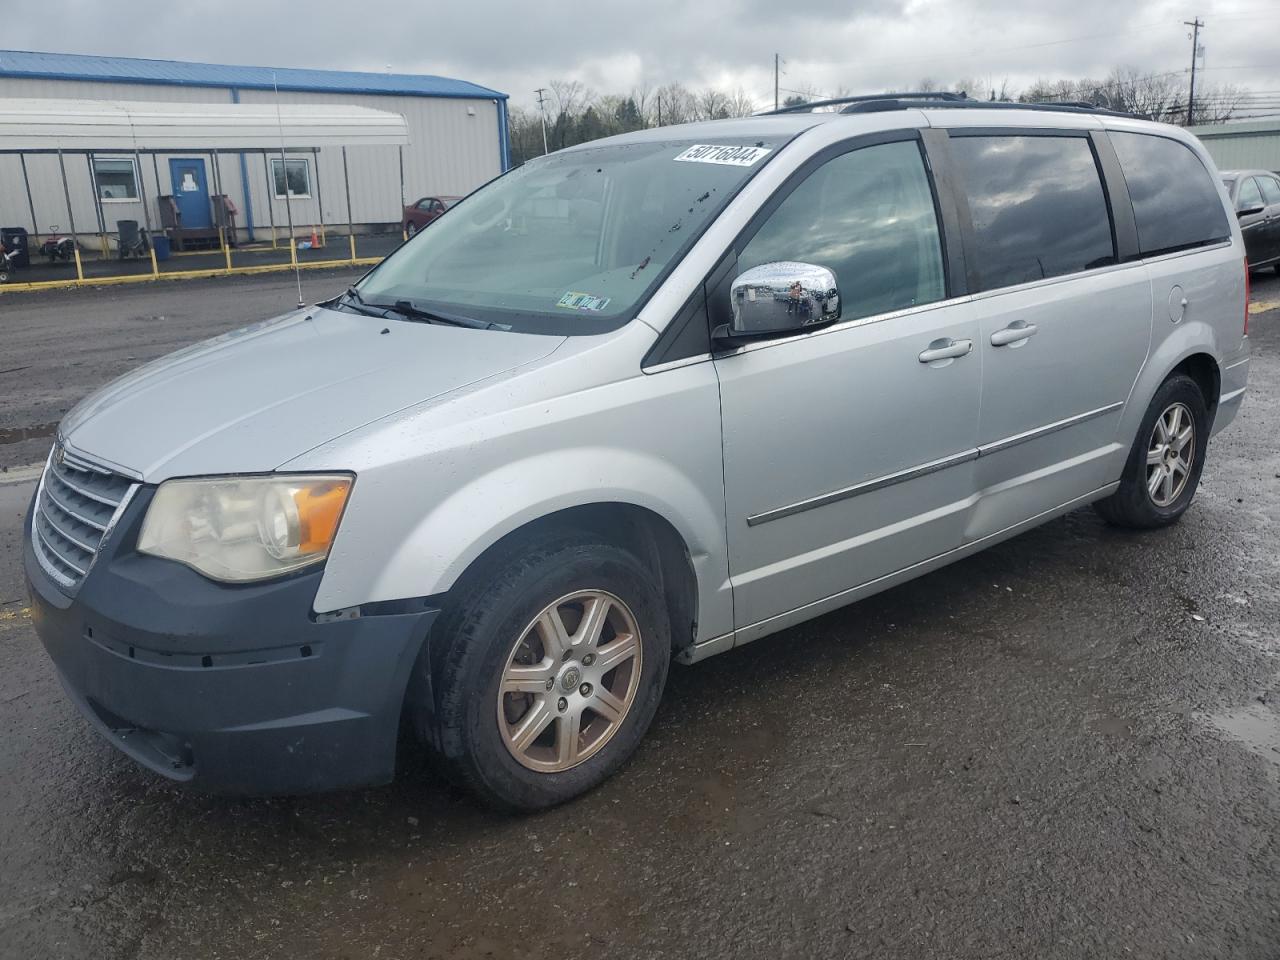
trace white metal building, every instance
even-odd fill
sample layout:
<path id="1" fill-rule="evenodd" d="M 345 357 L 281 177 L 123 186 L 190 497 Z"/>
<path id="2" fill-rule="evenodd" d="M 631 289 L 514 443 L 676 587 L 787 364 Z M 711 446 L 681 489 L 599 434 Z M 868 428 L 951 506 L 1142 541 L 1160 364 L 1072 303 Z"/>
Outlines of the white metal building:
<path id="1" fill-rule="evenodd" d="M 1280 118 L 1250 121 L 1234 122 L 1212 125 L 1194 126 L 1188 129 L 1203 142 L 1219 169 L 1264 169 L 1280 173 Z"/>
<path id="2" fill-rule="evenodd" d="M 358 230 L 401 223 L 402 189 L 407 203 L 426 195 L 463 195 L 506 169 L 509 163 L 506 94 L 460 80 L 431 76 L 219 65 L 0 50 L 0 97 L 206 104 L 314 105 L 363 107 L 403 115 L 408 129 L 408 147 L 352 146 L 348 152 L 351 201 L 347 210 L 341 160 L 330 151 L 289 151 L 284 158 L 236 152 L 220 152 L 214 172 L 211 155 L 160 155 L 139 160 L 125 151 L 75 155 L 64 159 L 72 209 L 80 231 L 96 232 L 100 207 L 108 234 L 120 219 L 146 220 L 140 198 L 148 198 L 150 219 L 159 222 L 156 197 L 185 193 L 213 194 L 217 183 L 237 208 L 240 239 L 254 238 L 271 221 L 284 225 L 286 190 L 294 224 L 347 225 L 349 215 Z M 66 231 L 66 203 L 57 156 L 35 153 L 25 156 L 0 156 L 0 226 L 24 226 L 34 234 L 46 234 L 54 224 Z"/>

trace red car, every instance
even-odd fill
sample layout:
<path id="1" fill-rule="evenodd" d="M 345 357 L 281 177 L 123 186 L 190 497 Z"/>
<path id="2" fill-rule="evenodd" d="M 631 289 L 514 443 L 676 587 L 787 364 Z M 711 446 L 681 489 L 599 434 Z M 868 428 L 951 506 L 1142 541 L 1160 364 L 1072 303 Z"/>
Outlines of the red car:
<path id="1" fill-rule="evenodd" d="M 417 232 L 439 216 L 461 198 L 454 196 L 443 196 L 441 197 L 425 197 L 405 207 L 403 214 L 403 231 L 409 237 L 413 237 Z"/>

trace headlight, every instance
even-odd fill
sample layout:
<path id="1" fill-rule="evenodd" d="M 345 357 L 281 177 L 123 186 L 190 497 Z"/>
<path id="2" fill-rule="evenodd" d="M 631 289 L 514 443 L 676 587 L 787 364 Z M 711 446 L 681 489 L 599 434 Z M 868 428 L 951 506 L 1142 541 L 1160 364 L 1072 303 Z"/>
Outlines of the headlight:
<path id="1" fill-rule="evenodd" d="M 172 480 L 160 484 L 146 515 L 137 547 L 141 552 L 182 562 L 214 580 L 244 582 L 271 578 L 321 561 L 328 555 L 353 482 L 349 476 L 284 475 L 272 477 L 221 478 Z"/>

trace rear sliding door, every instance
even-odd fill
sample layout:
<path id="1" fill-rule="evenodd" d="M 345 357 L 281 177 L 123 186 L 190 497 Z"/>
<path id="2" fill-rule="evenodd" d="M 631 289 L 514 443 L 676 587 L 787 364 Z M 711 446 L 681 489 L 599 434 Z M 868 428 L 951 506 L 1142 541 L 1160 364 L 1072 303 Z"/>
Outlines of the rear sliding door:
<path id="1" fill-rule="evenodd" d="M 979 331 L 976 347 L 982 354 L 982 386 L 975 481 L 979 496 L 964 533 L 965 542 L 977 540 L 1085 497 L 1118 478 L 1130 439 L 1116 436 L 1121 416 L 1149 349 L 1152 313 L 1150 284 L 1141 261 L 1123 262 L 1102 163 L 1116 163 L 1105 140 L 1087 130 L 969 129 L 950 131 L 951 172 L 961 199 L 966 258 Z M 1132 253 L 1132 216 L 1123 223 Z"/>

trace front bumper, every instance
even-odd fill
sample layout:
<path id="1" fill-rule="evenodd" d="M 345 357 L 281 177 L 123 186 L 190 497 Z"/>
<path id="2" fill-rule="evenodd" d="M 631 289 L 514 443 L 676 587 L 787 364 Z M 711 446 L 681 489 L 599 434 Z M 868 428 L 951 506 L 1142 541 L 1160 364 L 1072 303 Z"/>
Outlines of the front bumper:
<path id="1" fill-rule="evenodd" d="M 160 775 L 213 792 L 241 794 L 292 794 L 377 784 L 392 779 L 401 710 L 412 669 L 437 611 L 420 604 L 403 604 L 395 612 L 318 622 L 311 612 L 322 571 L 316 570 L 266 584 L 229 586 L 215 583 L 179 564 L 135 553 L 133 548 L 151 493 L 144 489 L 109 536 L 75 597 L 68 597 L 43 571 L 32 552 L 30 510 L 24 529 L 24 562 L 34 623 L 68 693 L 93 726 L 130 757 Z"/>

